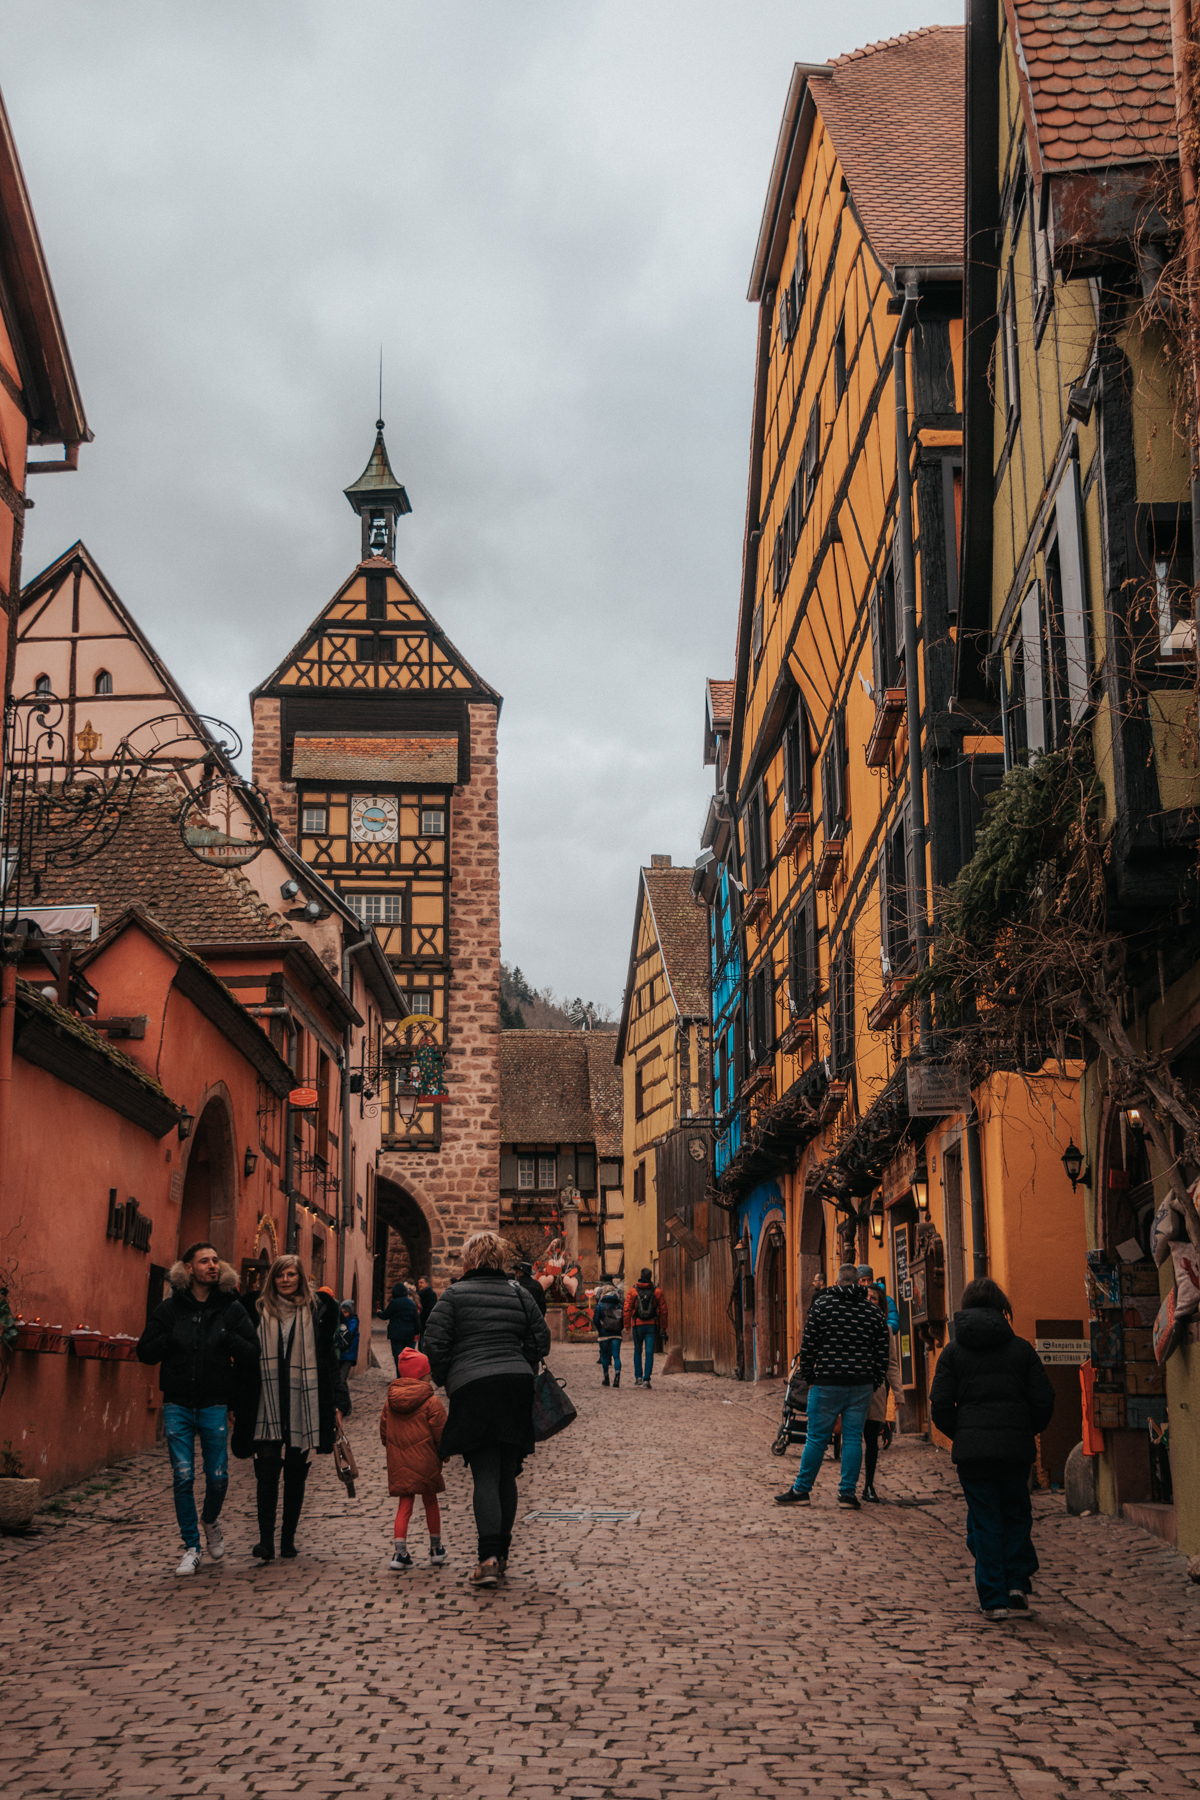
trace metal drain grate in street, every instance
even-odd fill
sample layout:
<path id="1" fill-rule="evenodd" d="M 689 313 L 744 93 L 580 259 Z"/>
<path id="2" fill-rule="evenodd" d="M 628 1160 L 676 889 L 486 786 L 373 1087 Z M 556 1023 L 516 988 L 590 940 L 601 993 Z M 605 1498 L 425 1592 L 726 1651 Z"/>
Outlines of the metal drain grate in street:
<path id="1" fill-rule="evenodd" d="M 597 1508 L 593 1509 L 559 1508 L 541 1508 L 525 1514 L 525 1522 L 606 1522 L 610 1523 L 635 1522 L 640 1518 L 640 1509 Z"/>

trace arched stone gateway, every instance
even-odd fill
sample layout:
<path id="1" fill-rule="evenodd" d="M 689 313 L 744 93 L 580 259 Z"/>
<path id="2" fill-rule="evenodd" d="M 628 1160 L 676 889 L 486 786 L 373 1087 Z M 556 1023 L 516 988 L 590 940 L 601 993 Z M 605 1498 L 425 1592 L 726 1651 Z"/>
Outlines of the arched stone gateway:
<path id="1" fill-rule="evenodd" d="M 219 1084 L 204 1097 L 187 1144 L 178 1231 L 177 1255 L 193 1243 L 209 1239 L 225 1261 L 233 1258 L 236 1235 L 238 1184 L 231 1106 L 223 1084 Z"/>
<path id="2" fill-rule="evenodd" d="M 381 1175 L 376 1183 L 376 1233 L 373 1290 L 374 1310 L 381 1311 L 395 1281 L 413 1280 L 422 1275 L 434 1279 L 444 1274 L 447 1257 L 446 1233 L 437 1208 L 415 1185 L 402 1185 Z"/>

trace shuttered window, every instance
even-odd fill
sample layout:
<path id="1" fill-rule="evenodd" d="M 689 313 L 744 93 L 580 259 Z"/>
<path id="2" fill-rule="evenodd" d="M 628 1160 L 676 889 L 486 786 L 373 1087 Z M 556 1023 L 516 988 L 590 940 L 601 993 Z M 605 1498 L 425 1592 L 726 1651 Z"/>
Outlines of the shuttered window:
<path id="1" fill-rule="evenodd" d="M 636 1067 L 634 1074 L 634 1102 L 635 1118 L 640 1119 L 644 1117 L 644 1079 L 642 1067 Z"/>
<path id="2" fill-rule="evenodd" d="M 834 378 L 835 404 L 839 403 L 845 392 L 847 379 L 846 328 L 844 315 L 839 324 L 834 343 Z"/>
<path id="3" fill-rule="evenodd" d="M 803 466 L 804 482 L 804 509 L 806 514 L 815 497 L 819 468 L 820 446 L 820 402 L 819 397 L 812 406 L 805 440 Z"/>
<path id="4" fill-rule="evenodd" d="M 1061 592 L 1060 601 L 1063 652 L 1070 724 L 1077 724 L 1087 710 L 1089 699 L 1090 662 L 1084 549 L 1077 460 L 1073 455 L 1068 461 L 1056 496 L 1055 509 L 1057 525 L 1057 568 Z"/>
<path id="5" fill-rule="evenodd" d="M 788 997 L 792 1017 L 800 1018 L 809 1016 L 813 1010 L 817 976 L 815 933 L 815 907 L 811 894 L 797 909 L 789 925 Z"/>
<path id="6" fill-rule="evenodd" d="M 852 1070 L 854 1049 L 854 970 L 852 937 L 847 933 L 842 939 L 834 956 L 831 1002 L 832 1048 L 833 1073 L 840 1079 L 846 1079 Z"/>
<path id="7" fill-rule="evenodd" d="M 784 731 L 784 762 L 785 796 L 787 813 L 807 811 L 809 803 L 808 791 L 807 746 L 802 705 L 798 701 L 796 707 L 789 718 Z"/>
<path id="8" fill-rule="evenodd" d="M 903 672 L 903 622 L 901 614 L 901 597 L 898 592 L 893 562 L 889 556 L 871 603 L 870 616 L 872 639 L 874 682 L 878 698 L 883 690 L 901 685 Z"/>
<path id="9" fill-rule="evenodd" d="M 821 776 L 822 782 L 822 812 L 826 837 L 833 837 L 846 817 L 845 765 L 846 761 L 844 712 L 840 710 L 833 717 L 830 740 L 822 756 Z"/>
<path id="10" fill-rule="evenodd" d="M 910 957 L 912 946 L 912 909 L 910 899 L 913 883 L 912 852 L 909 805 L 906 801 L 899 819 L 885 835 L 879 852 L 878 869 L 880 912 L 881 964 L 885 977 L 902 970 Z"/>

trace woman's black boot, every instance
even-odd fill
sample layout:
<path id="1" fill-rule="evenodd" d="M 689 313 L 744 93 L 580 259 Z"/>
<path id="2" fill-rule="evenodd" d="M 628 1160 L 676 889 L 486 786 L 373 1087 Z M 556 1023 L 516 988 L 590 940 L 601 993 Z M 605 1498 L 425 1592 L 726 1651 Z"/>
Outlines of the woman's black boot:
<path id="1" fill-rule="evenodd" d="M 281 1468 L 281 1460 L 275 1457 L 255 1456 L 254 1461 L 259 1541 L 252 1548 L 251 1555 L 265 1563 L 275 1559 L 274 1541 L 276 1516 Z"/>
<path id="2" fill-rule="evenodd" d="M 295 1543 L 295 1532 L 301 1515 L 309 1466 L 306 1457 L 303 1461 L 289 1457 L 284 1466 L 283 1477 L 283 1496 L 280 1541 L 280 1555 L 284 1558 L 294 1558 L 297 1554 Z"/>

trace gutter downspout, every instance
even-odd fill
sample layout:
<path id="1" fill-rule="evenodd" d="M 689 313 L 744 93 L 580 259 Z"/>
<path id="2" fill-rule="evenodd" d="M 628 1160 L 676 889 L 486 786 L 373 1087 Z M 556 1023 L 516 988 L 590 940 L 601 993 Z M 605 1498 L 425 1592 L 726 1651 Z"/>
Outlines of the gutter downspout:
<path id="1" fill-rule="evenodd" d="M 341 1092 L 342 1215 L 338 1233 L 338 1301 L 345 1293 L 345 1237 L 348 1226 L 352 1224 L 354 1197 L 350 1190 L 352 1177 L 351 1138 L 349 1123 L 352 1043 L 352 1027 L 348 1022 L 344 1029 Z M 342 950 L 342 986 L 352 1003 L 352 975 L 350 959 L 368 948 L 370 940 L 365 935 L 360 942 Z"/>
<path id="2" fill-rule="evenodd" d="M 1193 395 L 1189 453 L 1191 476 L 1191 515 L 1194 582 L 1200 571 L 1200 219 L 1197 215 L 1196 126 L 1192 94 L 1194 43 L 1192 36 L 1192 0 L 1171 0 L 1171 35 L 1187 283 L 1187 313 Z"/>
<path id="3" fill-rule="evenodd" d="M 899 541 L 907 708 L 910 822 L 912 833 L 913 900 L 918 975 L 928 966 L 928 937 L 926 865 L 926 829 L 923 778 L 923 751 L 920 729 L 920 693 L 916 607 L 915 568 L 912 527 L 912 493 L 907 396 L 906 343 L 916 315 L 918 288 L 908 281 L 893 346 L 893 371 L 896 418 L 897 480 L 897 537 Z M 927 1054 L 931 1026 L 929 998 L 924 996 L 918 1006 L 918 1056 Z"/>

